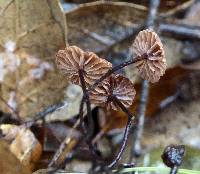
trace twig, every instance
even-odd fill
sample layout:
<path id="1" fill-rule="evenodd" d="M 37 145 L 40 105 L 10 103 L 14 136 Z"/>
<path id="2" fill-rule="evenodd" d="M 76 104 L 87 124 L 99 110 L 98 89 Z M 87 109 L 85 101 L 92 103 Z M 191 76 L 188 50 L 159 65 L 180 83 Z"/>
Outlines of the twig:
<path id="1" fill-rule="evenodd" d="M 60 158 L 65 158 L 66 156 L 66 150 L 65 150 L 68 145 L 71 141 L 72 139 L 71 137 L 74 129 L 77 128 L 80 123 L 80 119 L 79 118 L 73 126 L 69 133 L 65 139 L 61 144 L 59 148 L 54 155 L 48 166 L 49 167 L 51 167 L 55 165 Z"/>
<path id="2" fill-rule="evenodd" d="M 141 140 L 143 132 L 145 116 L 146 107 L 147 103 L 148 93 L 148 89 L 149 85 L 148 81 L 144 80 L 142 83 L 142 90 L 141 94 L 139 107 L 138 110 L 138 125 L 137 123 L 136 128 L 134 134 L 133 138 L 134 137 L 133 141 L 134 141 L 132 149 L 132 155 L 137 156 L 141 154 Z"/>
<path id="3" fill-rule="evenodd" d="M 45 118 L 45 116 L 46 116 L 51 113 L 52 113 L 57 110 L 63 107 L 65 104 L 64 102 L 60 102 L 62 103 L 55 104 L 47 107 L 47 108 L 40 112 L 36 114 L 34 118 L 31 120 L 24 123 L 27 127 L 30 127 L 31 126 L 39 120 L 41 120 Z"/>
<path id="4" fill-rule="evenodd" d="M 112 99 L 122 110 L 122 111 L 128 115 L 128 119 L 125 130 L 123 139 L 120 149 L 118 153 L 114 159 L 108 166 L 108 168 L 112 168 L 120 159 L 122 155 L 122 153 L 123 153 L 127 143 L 128 137 L 132 123 L 132 119 L 134 118 L 133 116 L 127 108 L 125 107 L 124 106 L 117 98 L 113 96 Z"/>
<path id="5" fill-rule="evenodd" d="M 2 17 L 7 9 L 8 9 L 8 7 L 12 4 L 14 0 L 10 0 L 6 5 L 0 12 L 0 17 Z"/>
<path id="6" fill-rule="evenodd" d="M 149 90 L 148 92 L 149 85 L 148 81 L 144 80 L 143 79 L 142 86 L 141 95 L 139 105 L 137 117 L 138 119 L 138 124 L 136 125 L 136 129 L 134 133 L 133 146 L 132 145 L 131 159 L 133 155 L 140 155 L 141 153 L 141 136 L 142 138 L 144 124 L 146 107 L 147 103 L 148 95 Z M 151 29 L 152 31 L 154 28 L 154 24 L 156 17 L 157 12 L 160 2 L 159 0 L 151 0 L 150 2 L 149 13 L 146 24 L 147 28 Z"/>
<path id="7" fill-rule="evenodd" d="M 182 39 L 196 40 L 200 40 L 200 27 L 194 27 L 182 24 L 175 24 L 161 23 L 159 26 L 158 30 L 159 30 L 162 35 L 175 38 Z"/>
<path id="8" fill-rule="evenodd" d="M 15 120 L 17 118 L 21 123 L 21 119 L 19 115 L 15 109 L 7 103 L 5 99 L 1 96 L 0 95 L 0 100 L 10 109 L 12 113 L 15 117 Z"/>

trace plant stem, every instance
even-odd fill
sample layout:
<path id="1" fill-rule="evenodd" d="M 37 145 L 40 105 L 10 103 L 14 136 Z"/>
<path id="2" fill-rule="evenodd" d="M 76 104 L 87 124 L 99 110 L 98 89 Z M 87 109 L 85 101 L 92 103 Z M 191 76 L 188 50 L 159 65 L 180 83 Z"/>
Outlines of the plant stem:
<path id="1" fill-rule="evenodd" d="M 91 141 L 92 136 L 94 132 L 94 122 L 92 116 L 91 110 L 91 106 L 88 93 L 87 92 L 87 91 L 84 78 L 83 73 L 84 75 L 84 71 L 80 69 L 79 71 L 79 75 L 81 84 L 83 91 L 83 96 L 81 104 L 82 106 L 80 107 L 81 111 L 80 109 L 81 119 L 82 123 L 84 121 L 83 118 L 83 105 L 84 101 L 86 101 L 87 111 L 88 128 L 86 133 L 85 134 L 85 138 L 86 142 L 88 145 L 90 151 L 91 151 L 93 159 L 92 161 L 95 166 L 96 164 L 96 160 L 97 162 L 98 157 L 95 151 L 94 146 Z M 83 129 L 85 129 L 85 128 L 84 123 L 81 124 L 84 126 Z"/>
<path id="2" fill-rule="evenodd" d="M 83 107 L 85 102 L 84 99 L 86 98 L 82 98 L 80 105 L 79 111 L 80 123 L 84 133 L 84 135 L 87 135 L 87 129 L 84 122 L 83 109 Z"/>
<path id="3" fill-rule="evenodd" d="M 88 88 L 88 92 L 92 91 L 97 86 L 105 79 L 115 72 L 127 66 L 135 63 L 139 61 L 144 58 L 143 54 L 142 56 L 137 56 L 130 60 L 120 64 L 111 69 L 106 73 L 92 85 Z"/>
<path id="4" fill-rule="evenodd" d="M 173 166 L 175 167 L 171 168 L 170 174 L 177 174 L 178 170 L 178 167 L 177 166 Z"/>
<path id="5" fill-rule="evenodd" d="M 84 78 L 83 73 L 84 73 L 83 70 L 79 70 L 79 75 L 81 84 L 83 91 L 83 99 L 81 99 L 86 101 L 87 111 L 88 128 L 87 137 L 88 140 L 91 139 L 91 137 L 94 131 L 94 126 L 91 110 L 91 106 L 88 93 L 87 92 L 87 91 Z"/>
<path id="6" fill-rule="evenodd" d="M 108 166 L 108 168 L 112 168 L 120 159 L 122 155 L 122 153 L 123 153 L 127 143 L 129 132 L 132 124 L 132 120 L 133 116 L 127 108 L 114 96 L 111 97 L 111 98 L 122 110 L 124 112 L 128 115 L 128 119 L 125 130 L 123 139 L 120 149 L 118 153 L 114 159 Z"/>

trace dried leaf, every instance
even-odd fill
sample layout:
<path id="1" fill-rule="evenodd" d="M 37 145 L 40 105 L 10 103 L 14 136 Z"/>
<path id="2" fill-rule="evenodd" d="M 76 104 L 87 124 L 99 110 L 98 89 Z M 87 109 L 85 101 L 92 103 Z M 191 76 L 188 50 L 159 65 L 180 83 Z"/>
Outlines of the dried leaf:
<path id="1" fill-rule="evenodd" d="M 128 78 L 118 74 L 116 74 L 109 77 L 100 84 L 95 90 L 91 92 L 90 98 L 92 103 L 97 104 L 95 105 L 105 106 L 109 109 L 111 109 L 118 110 L 119 108 L 110 98 L 111 96 L 115 96 L 126 108 L 130 107 L 132 103 L 136 93 L 133 85 Z"/>
<path id="2" fill-rule="evenodd" d="M 79 71 L 81 70 L 83 71 L 83 75 L 87 86 L 91 85 L 98 79 L 108 71 L 112 66 L 112 64 L 105 60 L 100 58 L 95 54 L 91 52 L 85 52 L 79 48 L 75 46 L 70 46 L 65 48 L 65 50 L 59 50 L 57 54 L 56 55 L 56 62 L 58 67 L 66 76 L 72 83 L 79 85 L 81 85 L 80 79 L 79 76 Z"/>
<path id="3" fill-rule="evenodd" d="M 22 165 L 18 159 L 13 154 L 9 149 L 9 144 L 3 140 L 0 140 L 0 157 L 1 155 L 0 162 L 0 168 L 1 174 L 31 174 L 30 170 L 27 167 L 27 166 Z"/>
<path id="4" fill-rule="evenodd" d="M 34 135 L 30 130 L 23 126 L 19 126 L 7 124 L 2 124 L 4 125 L 0 125 L 0 129 L 5 137 L 5 139 L 9 140 L 10 142 L 10 151 L 20 160 L 23 165 L 27 166 L 32 170 L 34 166 L 35 162 L 37 162 L 38 161 L 40 157 L 42 152 L 42 148 L 39 142 L 35 137 Z"/>
<path id="5" fill-rule="evenodd" d="M 15 96 L 16 109 L 21 117 L 33 116 L 38 112 L 44 108 L 59 101 L 63 98 L 63 91 L 67 83 L 56 71 L 53 65 L 53 58 L 56 51 L 65 45 L 65 40 L 66 21 L 59 0 L 29 0 L 31 1 L 23 0 L 1 0 L 0 3 L 0 27 L 0 44 L 2 48 L 0 51 L 0 68 L 0 77 L 1 85 L 0 94 L 7 102 L 12 93 L 15 92 Z M 10 110 L 0 101 L 0 108 L 5 112 L 10 112 Z M 34 58 L 38 62 L 34 68 L 32 64 L 29 60 Z M 57 79 L 60 83 L 54 83 Z M 6 5 L 10 2 L 8 6 Z"/>
<path id="6" fill-rule="evenodd" d="M 94 2 L 81 5 L 74 9 L 66 13 L 66 15 L 68 26 L 68 35 L 69 41 L 68 39 L 70 45 L 76 45 L 86 50 L 92 51 L 97 53 L 106 50 L 113 45 L 122 40 L 131 36 L 135 30 L 145 22 L 147 13 L 147 9 L 145 7 L 131 3 L 120 2 L 102 1 L 97 1 L 99 2 Z"/>
<path id="7" fill-rule="evenodd" d="M 140 32 L 139 33 L 135 39 L 133 45 L 133 50 L 136 55 L 140 57 L 144 57 L 140 62 L 139 60 L 136 64 L 137 69 L 138 68 L 139 73 L 141 76 L 143 78 L 153 83 L 158 81 L 163 74 L 165 73 L 166 67 L 166 60 L 165 58 L 163 46 L 157 34 L 154 32 L 147 29 Z"/>

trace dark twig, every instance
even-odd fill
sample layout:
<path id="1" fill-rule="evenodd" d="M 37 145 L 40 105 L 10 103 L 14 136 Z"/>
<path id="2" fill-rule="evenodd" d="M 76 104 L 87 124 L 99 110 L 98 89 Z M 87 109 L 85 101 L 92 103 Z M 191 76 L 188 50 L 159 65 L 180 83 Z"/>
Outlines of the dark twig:
<path id="1" fill-rule="evenodd" d="M 124 106 L 117 98 L 113 96 L 112 99 L 122 110 L 122 111 L 128 115 L 128 119 L 125 130 L 123 139 L 120 149 L 118 153 L 114 159 L 108 166 L 108 168 L 112 168 L 120 159 L 122 155 L 122 153 L 123 153 L 127 143 L 128 137 L 132 123 L 132 120 L 134 117 L 126 107 L 124 107 Z"/>
<path id="2" fill-rule="evenodd" d="M 66 103 L 63 102 L 49 106 L 45 109 L 42 111 L 38 113 L 33 117 L 35 118 L 31 120 L 24 123 L 27 127 L 30 127 L 31 126 L 39 120 L 43 120 L 48 114 L 52 113 L 57 110 L 63 107 L 65 104 Z"/>
<path id="3" fill-rule="evenodd" d="M 162 23 L 160 24 L 158 29 L 161 34 L 165 36 L 181 39 L 194 40 L 198 40 L 199 42 L 200 38 L 200 27 L 195 27 L 182 24 L 174 24 Z"/>
<path id="4" fill-rule="evenodd" d="M 141 153 L 141 139 L 143 132 L 144 123 L 146 107 L 148 98 L 148 92 L 149 85 L 148 81 L 144 80 L 143 79 L 142 85 L 141 94 L 138 111 L 137 117 L 138 119 L 138 124 L 136 125 L 136 129 L 134 133 L 134 138 L 133 140 L 132 153 L 130 154 L 135 155 L 140 155 Z M 152 31 L 154 28 L 154 24 L 156 17 L 156 16 L 160 1 L 158 0 L 151 0 L 150 2 L 149 13 L 146 24 L 147 28 L 151 29 Z M 131 157 L 132 159 L 132 156 Z"/>

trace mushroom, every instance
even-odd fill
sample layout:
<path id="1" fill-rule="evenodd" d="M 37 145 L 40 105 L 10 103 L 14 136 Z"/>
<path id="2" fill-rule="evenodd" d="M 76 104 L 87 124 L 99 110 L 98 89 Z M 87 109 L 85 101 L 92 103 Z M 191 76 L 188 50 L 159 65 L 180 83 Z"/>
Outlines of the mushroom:
<path id="1" fill-rule="evenodd" d="M 58 67 L 69 80 L 73 83 L 79 85 L 81 85 L 79 73 L 80 69 L 83 73 L 83 76 L 87 87 L 92 84 L 103 75 L 110 69 L 112 68 L 112 64 L 104 59 L 98 57 L 95 53 L 91 52 L 86 52 L 76 46 L 69 46 L 64 49 L 66 50 L 59 50 L 57 54 L 56 55 L 56 63 Z"/>
<path id="2" fill-rule="evenodd" d="M 99 106 L 106 106 L 107 109 L 119 110 L 119 106 L 118 105 L 115 101 L 115 98 L 123 104 L 126 108 L 130 107 L 132 103 L 136 93 L 133 85 L 129 79 L 121 75 L 117 74 L 113 74 L 110 76 L 102 82 L 92 91 L 91 90 L 90 99 L 91 103 L 93 103 Z"/>
<path id="3" fill-rule="evenodd" d="M 137 56 L 141 58 L 141 60 L 136 62 L 135 65 L 138 69 L 138 71 L 142 78 L 143 78 L 153 83 L 158 81 L 163 74 L 165 73 L 166 67 L 166 62 L 164 50 L 161 41 L 156 33 L 147 29 L 146 30 L 140 31 L 138 35 L 137 35 L 135 39 L 132 47 L 134 52 Z"/>

